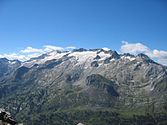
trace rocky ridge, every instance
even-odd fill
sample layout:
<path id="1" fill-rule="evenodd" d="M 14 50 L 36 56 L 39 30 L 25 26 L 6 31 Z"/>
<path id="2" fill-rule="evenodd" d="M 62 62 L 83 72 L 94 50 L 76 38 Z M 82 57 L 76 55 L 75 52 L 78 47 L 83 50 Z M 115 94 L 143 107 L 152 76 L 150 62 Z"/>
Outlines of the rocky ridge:
<path id="1" fill-rule="evenodd" d="M 116 51 L 100 49 L 92 49 L 88 50 L 81 48 L 82 49 L 77 49 L 70 52 L 68 51 L 62 52 L 58 51 L 54 51 L 29 60 L 25 62 L 14 61 L 10 61 L 6 59 L 2 59 L 0 70 L 1 74 L 0 87 L 0 107 L 6 108 L 13 113 L 13 114 L 24 122 L 35 121 L 29 116 L 35 115 L 33 116 L 43 115 L 47 113 L 55 113 L 60 111 L 63 112 L 71 110 L 81 110 L 100 111 L 98 110 L 106 111 L 106 110 L 119 113 L 126 114 L 126 112 L 130 112 L 132 114 L 136 114 L 140 113 L 143 114 L 166 113 L 167 109 L 166 107 L 167 101 L 167 67 L 159 64 L 150 59 L 149 57 L 143 54 L 139 54 L 135 56 L 130 54 L 118 54 Z"/>

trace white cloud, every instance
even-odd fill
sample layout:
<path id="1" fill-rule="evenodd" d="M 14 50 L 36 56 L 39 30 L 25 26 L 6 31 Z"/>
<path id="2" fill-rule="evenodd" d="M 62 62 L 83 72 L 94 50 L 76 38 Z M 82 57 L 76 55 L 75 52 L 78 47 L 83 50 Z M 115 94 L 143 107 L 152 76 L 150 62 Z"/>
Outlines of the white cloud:
<path id="1" fill-rule="evenodd" d="M 29 60 L 31 58 L 37 57 L 45 53 L 57 50 L 62 51 L 67 50 L 71 50 L 77 48 L 73 46 L 66 47 L 62 48 L 64 47 L 60 47 L 51 45 L 44 45 L 42 48 L 38 49 L 39 48 L 34 48 L 30 46 L 26 47 L 25 49 L 21 50 L 17 53 L 1 54 L 0 53 L 0 58 L 6 58 L 10 60 L 19 59 L 17 60 L 24 61 Z"/>
<path id="2" fill-rule="evenodd" d="M 159 63 L 167 66 L 167 58 L 160 58 L 160 59 L 156 61 Z"/>
<path id="3" fill-rule="evenodd" d="M 24 48 L 26 49 L 19 51 L 22 53 L 42 53 L 43 51 L 44 50 L 40 49 L 29 47 Z"/>
<path id="4" fill-rule="evenodd" d="M 124 44 L 121 46 L 121 52 L 124 53 L 138 54 L 139 53 L 145 53 L 150 51 L 150 49 L 146 46 L 140 43 L 129 43 L 126 41 L 121 42 Z"/>
<path id="5" fill-rule="evenodd" d="M 0 58 L 6 58 L 10 60 L 14 60 L 17 59 L 21 61 L 24 61 L 30 59 L 30 58 L 24 55 L 16 54 L 17 53 L 13 53 L 9 54 L 0 54 Z"/>
<path id="6" fill-rule="evenodd" d="M 40 53 L 26 54 L 15 53 L 11 53 L 9 54 L 0 54 L 0 58 L 6 58 L 10 60 L 16 60 L 16 59 L 21 61 L 25 61 L 35 57 L 37 57 L 41 55 Z"/>
<path id="7" fill-rule="evenodd" d="M 120 49 L 121 53 L 128 53 L 135 54 L 135 55 L 139 53 L 143 53 L 147 55 L 154 60 L 155 60 L 159 63 L 164 64 L 162 65 L 167 65 L 167 51 L 154 49 L 155 50 L 151 50 L 150 48 L 143 44 L 139 42 L 137 43 L 128 43 L 127 41 L 123 41 Z M 76 49 L 76 47 L 72 46 L 65 47 L 61 47 L 50 45 L 44 45 L 41 49 L 30 47 L 31 46 L 24 48 L 26 49 L 21 50 L 17 53 L 1 54 L 0 53 L 0 58 L 4 58 L 5 57 L 11 60 L 16 59 L 23 61 L 29 60 L 31 58 L 37 57 L 41 55 L 42 54 L 53 51 L 57 50 L 61 51 L 68 50 Z M 104 48 L 102 49 L 109 50 L 108 48 Z"/>
<path id="8" fill-rule="evenodd" d="M 65 49 L 62 47 L 50 45 L 44 45 L 46 46 L 42 46 L 44 47 L 43 51 L 45 52 L 49 52 L 57 50 L 62 51 Z"/>
<path id="9" fill-rule="evenodd" d="M 66 49 L 76 49 L 76 47 L 74 46 L 70 46 L 66 47 Z"/>
<path id="10" fill-rule="evenodd" d="M 153 50 L 153 56 L 156 57 L 167 57 L 167 51 L 159 50 L 155 50 L 157 49 Z"/>
<path id="11" fill-rule="evenodd" d="M 136 54 L 134 55 L 141 53 L 143 53 L 147 55 L 154 60 L 157 60 L 158 63 L 165 65 L 167 65 L 167 51 L 154 49 L 155 50 L 152 50 L 148 47 L 145 45 L 141 43 L 129 43 L 125 41 L 123 41 L 122 44 L 121 49 L 121 53 L 127 53 Z"/>

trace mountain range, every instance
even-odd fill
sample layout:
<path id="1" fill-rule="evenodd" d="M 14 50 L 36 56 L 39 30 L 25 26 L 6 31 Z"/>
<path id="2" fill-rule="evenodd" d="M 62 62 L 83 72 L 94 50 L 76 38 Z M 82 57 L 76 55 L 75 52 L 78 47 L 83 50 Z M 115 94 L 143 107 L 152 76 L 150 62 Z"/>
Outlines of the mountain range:
<path id="1" fill-rule="evenodd" d="M 167 125 L 167 67 L 157 63 L 144 54 L 132 55 L 128 53 L 123 54 L 119 54 L 115 51 L 104 49 L 85 49 L 81 48 L 70 51 L 53 51 L 42 55 L 24 62 L 17 60 L 9 60 L 5 58 L 0 58 L 0 107 L 10 111 L 19 122 L 23 122 L 27 125 L 74 125 L 81 122 L 87 125 L 161 125 Z"/>

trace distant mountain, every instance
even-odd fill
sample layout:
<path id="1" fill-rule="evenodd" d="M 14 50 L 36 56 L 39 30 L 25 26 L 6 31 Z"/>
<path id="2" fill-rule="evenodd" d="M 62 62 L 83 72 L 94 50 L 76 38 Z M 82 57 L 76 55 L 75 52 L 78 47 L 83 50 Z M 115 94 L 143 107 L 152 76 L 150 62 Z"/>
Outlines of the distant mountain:
<path id="1" fill-rule="evenodd" d="M 16 69 L 21 65 L 21 62 L 18 60 L 9 60 L 5 58 L 0 58 L 0 78 L 6 75 L 8 75 Z"/>
<path id="2" fill-rule="evenodd" d="M 117 125 L 119 124 L 124 125 L 125 123 L 129 124 L 145 124 L 145 122 L 152 124 L 167 123 L 166 115 L 167 111 L 167 67 L 157 63 L 150 59 L 147 55 L 141 54 L 135 56 L 127 53 L 125 54 L 118 54 L 116 51 L 100 49 L 93 49 L 87 50 L 82 48 L 71 51 L 59 52 L 61 51 L 53 51 L 36 58 L 31 59 L 25 62 L 15 61 L 10 61 L 6 59 L 0 59 L 0 78 L 1 76 L 0 85 L 0 107 L 5 108 L 14 114 L 19 121 L 27 124 L 36 125 L 47 125 L 45 124 L 54 125 L 73 125 L 81 122 L 87 125 L 107 125 L 112 124 Z"/>

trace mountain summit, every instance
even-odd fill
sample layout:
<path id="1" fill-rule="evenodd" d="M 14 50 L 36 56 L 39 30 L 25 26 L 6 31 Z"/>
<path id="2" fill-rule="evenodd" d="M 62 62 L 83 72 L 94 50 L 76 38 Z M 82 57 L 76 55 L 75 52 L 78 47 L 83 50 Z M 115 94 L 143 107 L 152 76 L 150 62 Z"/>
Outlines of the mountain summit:
<path id="1" fill-rule="evenodd" d="M 55 124 L 71 125 L 81 122 L 94 125 L 98 123 L 97 120 L 90 119 L 99 117 L 104 119 L 100 120 L 106 122 L 102 125 L 108 125 L 104 118 L 113 118 L 113 120 L 120 118 L 117 114 L 122 114 L 123 116 L 128 113 L 134 115 L 141 115 L 163 113 L 167 111 L 166 104 L 167 106 L 167 67 L 166 67 L 155 62 L 145 55 L 141 54 L 135 56 L 127 53 L 125 54 L 119 54 L 115 51 L 103 49 L 93 49 L 87 50 L 82 48 L 80 49 L 76 49 L 72 51 L 53 51 L 42 55 L 36 58 L 33 58 L 25 62 L 14 61 L 10 61 L 6 59 L 0 59 L 0 73 L 2 74 L 0 78 L 0 107 L 6 108 L 16 116 L 22 122 L 29 124 L 39 124 L 43 125 L 50 124 L 50 125 Z M 112 124 L 118 124 L 122 121 L 118 121 Z M 122 118 L 125 122 L 124 118 Z"/>

